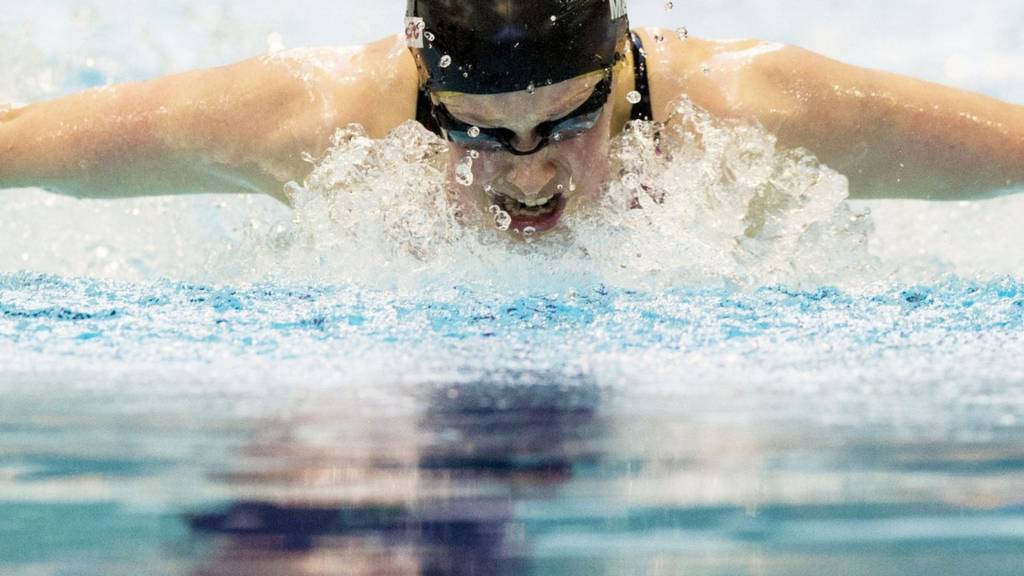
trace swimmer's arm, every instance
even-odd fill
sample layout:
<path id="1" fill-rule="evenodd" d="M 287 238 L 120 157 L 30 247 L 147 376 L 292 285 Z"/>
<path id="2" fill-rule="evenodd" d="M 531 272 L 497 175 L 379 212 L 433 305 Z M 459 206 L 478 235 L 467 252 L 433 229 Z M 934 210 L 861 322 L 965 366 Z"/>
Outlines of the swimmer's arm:
<path id="1" fill-rule="evenodd" d="M 225 68 L 192 72 L 145 82 L 119 85 L 85 92 L 12 110 L 0 117 L 0 184 L 4 187 L 37 187 L 78 198 L 105 198 L 209 192 L 272 192 L 280 186 L 266 162 L 271 159 L 244 147 L 249 142 L 267 140 L 266 128 L 274 119 L 264 115 L 274 98 L 275 87 L 254 93 L 244 80 L 256 81 L 263 75 L 252 62 Z M 251 115 L 248 127 L 239 120 L 240 111 Z"/>
<path id="2" fill-rule="evenodd" d="M 360 122 L 371 132 L 386 132 L 385 122 L 398 122 L 375 110 L 370 100 L 380 101 L 379 90 L 388 89 L 390 80 L 365 80 L 355 74 L 349 83 L 340 82 L 326 70 L 335 64 L 343 71 L 352 53 L 325 51 L 317 64 L 335 56 L 344 61 L 327 63 L 320 68 L 307 66 L 308 61 L 285 58 L 258 58 L 230 66 L 84 92 L 53 101 L 0 112 L 0 187 L 39 187 L 80 198 L 102 198 L 212 192 L 265 193 L 287 202 L 282 186 L 290 180 L 302 180 L 312 168 L 303 155 L 318 157 L 328 148 L 335 128 Z M 408 92 L 414 107 L 414 83 Z"/>
<path id="3" fill-rule="evenodd" d="M 778 136 L 782 146 L 809 148 L 821 161 L 849 177 L 851 198 L 910 198 L 954 200 L 988 197 L 1024 184 L 1024 107 L 977 94 L 903 76 L 851 66 L 801 49 L 754 42 L 719 44 L 729 48 L 710 53 L 706 59 L 708 83 L 714 83 L 721 97 L 716 101 L 722 115 L 756 120 Z"/>

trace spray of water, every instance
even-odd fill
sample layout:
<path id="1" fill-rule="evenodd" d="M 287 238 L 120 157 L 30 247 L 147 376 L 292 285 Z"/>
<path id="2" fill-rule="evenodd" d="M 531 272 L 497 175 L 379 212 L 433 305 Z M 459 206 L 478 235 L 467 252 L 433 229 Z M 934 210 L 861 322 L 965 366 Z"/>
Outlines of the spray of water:
<path id="1" fill-rule="evenodd" d="M 641 288 L 719 284 L 750 286 L 768 283 L 848 283 L 869 277 L 878 269 L 866 248 L 871 226 L 868 215 L 851 210 L 846 201 L 846 179 L 819 164 L 804 151 L 778 151 L 774 137 L 757 127 L 725 124 L 684 100 L 667 124 L 634 123 L 612 143 L 613 179 L 599 202 L 568 213 L 560 230 L 523 241 L 485 220 L 460 219 L 446 187 L 447 146 L 415 123 L 404 124 L 383 140 L 373 141 L 356 126 L 337 131 L 332 148 L 304 183 L 289 188 L 295 204 L 294 218 L 286 226 L 260 223 L 213 268 L 223 270 L 243 257 L 251 260 L 244 268 L 257 278 L 266 276 L 409 286 L 455 281 L 469 284 L 501 282 L 526 289 L 555 288 L 589 282 Z"/>
<path id="2" fill-rule="evenodd" d="M 411 121 L 381 140 L 372 140 L 356 125 L 339 130 L 324 158 L 308 158 L 313 170 L 305 181 L 287 187 L 295 208 L 291 213 L 259 201 L 218 198 L 135 200 L 124 203 L 87 203 L 38 194 L 6 208 L 15 217 L 0 223 L 0 234 L 15 240 L 1 263 L 5 269 L 38 268 L 53 272 L 136 280 L 161 276 L 230 283 L 269 279 L 302 282 L 350 282 L 389 287 L 435 285 L 439 283 L 495 284 L 525 289 L 554 289 L 588 283 L 644 288 L 672 286 L 849 283 L 868 277 L 877 269 L 866 248 L 871 227 L 869 218 L 847 206 L 845 178 L 817 163 L 807 152 L 778 150 L 773 136 L 758 127 L 722 123 L 684 99 L 666 124 L 634 123 L 612 143 L 612 179 L 600 201 L 569 212 L 559 230 L 522 241 L 501 228 L 501 214 L 484 214 L 485 218 L 461 217 L 447 187 L 447 144 Z M 43 217 L 18 219 L 18 211 L 29 212 L 42 203 Z"/>

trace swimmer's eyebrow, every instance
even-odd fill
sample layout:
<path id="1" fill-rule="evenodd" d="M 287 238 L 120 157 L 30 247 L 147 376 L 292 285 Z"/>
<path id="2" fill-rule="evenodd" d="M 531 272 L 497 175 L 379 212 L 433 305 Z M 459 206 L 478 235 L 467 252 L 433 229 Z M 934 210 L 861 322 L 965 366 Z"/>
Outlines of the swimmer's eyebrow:
<path id="1" fill-rule="evenodd" d="M 559 108 L 557 113 L 549 113 L 544 121 L 562 118 L 576 109 L 589 99 L 598 88 L 597 83 L 593 85 L 582 87 L 569 98 L 565 99 Z M 449 112 L 456 120 L 481 127 L 498 127 L 502 124 L 501 120 L 487 119 L 477 115 L 473 110 L 465 109 L 459 109 L 460 104 L 456 101 L 444 104 Z M 565 102 L 572 103 L 571 107 Z"/>

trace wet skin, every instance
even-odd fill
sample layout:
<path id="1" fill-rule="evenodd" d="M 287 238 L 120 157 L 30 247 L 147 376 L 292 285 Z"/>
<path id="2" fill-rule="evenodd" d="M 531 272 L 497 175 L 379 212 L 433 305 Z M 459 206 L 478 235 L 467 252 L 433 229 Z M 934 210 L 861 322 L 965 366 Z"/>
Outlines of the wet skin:
<path id="1" fill-rule="evenodd" d="M 284 189 L 289 181 L 302 181 L 312 170 L 306 158 L 324 155 L 337 128 L 360 123 L 371 137 L 382 138 L 398 126 L 415 118 L 419 73 L 400 35 L 361 47 L 306 49 L 252 59 L 233 65 L 84 92 L 56 100 L 0 110 L 0 188 L 37 187 L 80 198 L 109 198 L 171 194 L 240 192 L 267 194 L 288 203 Z M 1024 107 L 981 95 L 893 74 L 851 66 L 793 47 L 750 40 L 717 42 L 692 38 L 683 41 L 668 31 L 638 30 L 647 49 L 654 120 L 665 121 L 681 96 L 723 120 L 759 124 L 776 134 L 781 148 L 805 148 L 849 178 L 851 198 L 903 198 L 962 200 L 991 196 L 1024 185 Z M 630 63 L 615 73 L 609 104 L 597 125 L 583 136 L 552 145 L 532 156 L 484 152 L 474 163 L 475 185 L 453 189 L 469 212 L 487 211 L 487 184 L 519 200 L 543 197 L 572 177 L 577 190 L 566 196 L 570 207 L 597 195 L 606 179 L 608 140 L 622 129 L 630 114 L 626 95 L 634 86 Z M 535 126 L 586 98 L 587 80 L 576 79 L 537 90 L 537 94 L 463 95 L 446 99 L 453 112 L 515 130 L 523 148 L 527 148 Z M 464 148 L 451 144 L 452 167 L 467 154 Z"/>

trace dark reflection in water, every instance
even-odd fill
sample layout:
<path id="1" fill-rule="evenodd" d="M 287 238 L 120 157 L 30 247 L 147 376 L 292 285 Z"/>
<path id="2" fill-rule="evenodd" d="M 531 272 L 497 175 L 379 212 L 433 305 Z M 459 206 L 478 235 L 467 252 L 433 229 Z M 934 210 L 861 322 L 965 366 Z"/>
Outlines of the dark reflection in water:
<path id="1" fill-rule="evenodd" d="M 992 424 L 1017 396 L 1005 393 L 999 402 L 983 388 L 974 399 L 986 409 L 947 426 L 907 427 L 891 421 L 828 425 L 771 413 L 780 393 L 724 411 L 699 397 L 716 386 L 675 387 L 665 395 L 533 372 L 503 372 L 472 382 L 426 386 L 335 386 L 246 390 L 221 397 L 204 389 L 180 398 L 177 387 L 158 402 L 141 386 L 136 402 L 120 388 L 41 398 L 35 383 L 3 396 L 0 413 L 0 574 L 99 576 L 505 575 L 554 576 L 654 575 L 851 576 L 1020 576 L 1024 561 L 1024 428 Z"/>
<path id="2" fill-rule="evenodd" d="M 495 378 L 500 384 L 486 381 L 431 387 L 422 400 L 422 410 L 411 433 L 398 430 L 384 431 L 372 454 L 353 450 L 354 459 L 321 463 L 316 478 L 333 471 L 337 476 L 393 483 L 394 492 L 369 490 L 373 495 L 360 502 L 337 503 L 254 500 L 239 501 L 217 510 L 192 514 L 186 518 L 193 533 L 214 543 L 214 553 L 195 574 L 213 576 L 251 574 L 371 574 L 474 575 L 522 574 L 528 571 L 528 553 L 523 527 L 516 515 L 517 503 L 557 497 L 559 488 L 572 478 L 577 467 L 596 467 L 602 457 L 593 442 L 605 436 L 597 416 L 601 400 L 599 388 L 585 381 L 551 383 L 544 374 L 522 373 Z M 265 481 L 301 481 L 302 473 L 227 474 L 225 481 L 252 481 L 261 475 Z M 377 470 L 352 470 L 366 465 Z M 281 447 L 268 451 L 280 456 Z M 337 436 L 339 445 L 349 439 Z"/>

